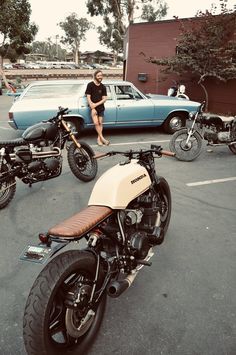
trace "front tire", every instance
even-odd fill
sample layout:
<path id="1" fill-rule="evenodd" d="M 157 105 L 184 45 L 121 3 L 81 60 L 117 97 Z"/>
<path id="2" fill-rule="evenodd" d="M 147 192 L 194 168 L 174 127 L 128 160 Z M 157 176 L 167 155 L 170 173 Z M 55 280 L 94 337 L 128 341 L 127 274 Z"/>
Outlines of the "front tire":
<path id="1" fill-rule="evenodd" d="M 173 134 L 171 138 L 169 146 L 171 151 L 175 153 L 175 156 L 178 160 L 183 161 L 192 161 L 198 157 L 200 155 L 202 146 L 202 138 L 198 132 L 196 131 L 192 134 L 188 143 L 187 145 L 186 141 L 187 143 L 188 133 L 188 129 L 185 128 L 178 131 Z"/>
<path id="2" fill-rule="evenodd" d="M 74 175 L 79 179 L 85 182 L 88 182 L 94 179 L 97 173 L 98 165 L 97 166 L 97 161 L 94 157 L 94 152 L 90 146 L 86 143 L 84 142 L 80 142 L 81 148 L 79 148 L 74 144 L 76 143 L 71 143 L 71 144 L 68 150 L 68 162 L 71 170 Z"/>
<path id="3" fill-rule="evenodd" d="M 236 144 L 231 144 L 233 145 L 228 145 L 228 146 L 230 150 L 233 154 L 236 154 Z"/>
<path id="4" fill-rule="evenodd" d="M 71 250 L 61 254 L 54 258 L 41 272 L 35 281 L 30 292 L 25 308 L 23 326 L 23 336 L 26 350 L 29 355 L 68 355 L 83 354 L 91 344 L 95 337 L 101 324 L 105 309 L 106 299 L 106 294 L 103 295 L 96 310 L 91 310 L 88 303 L 90 298 L 90 293 L 82 304 L 78 303 L 77 308 L 68 307 L 68 300 L 74 302 L 73 300 L 83 291 L 80 290 L 92 289 L 93 282 L 96 270 L 96 258 L 91 252 Z"/>
<path id="5" fill-rule="evenodd" d="M 15 178 L 11 177 L 8 181 L 4 182 L 0 182 L 0 209 L 2 209 L 4 208 L 10 203 L 14 196 L 16 191 L 16 183 Z M 0 178 L 4 175 L 6 175 L 8 170 L 8 166 L 5 164 L 3 164 L 2 167 L 0 174 Z"/>

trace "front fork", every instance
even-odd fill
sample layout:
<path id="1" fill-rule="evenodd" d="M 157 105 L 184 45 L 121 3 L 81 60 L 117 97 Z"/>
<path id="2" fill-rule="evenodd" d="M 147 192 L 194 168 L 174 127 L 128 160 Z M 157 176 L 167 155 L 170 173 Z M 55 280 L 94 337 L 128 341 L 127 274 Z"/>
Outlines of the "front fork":
<path id="1" fill-rule="evenodd" d="M 190 139 L 194 132 L 194 128 L 196 121 L 198 117 L 198 113 L 199 115 L 198 111 L 195 116 L 191 126 L 189 130 L 188 128 L 188 133 L 186 142 L 186 146 L 189 146 L 189 143 Z"/>

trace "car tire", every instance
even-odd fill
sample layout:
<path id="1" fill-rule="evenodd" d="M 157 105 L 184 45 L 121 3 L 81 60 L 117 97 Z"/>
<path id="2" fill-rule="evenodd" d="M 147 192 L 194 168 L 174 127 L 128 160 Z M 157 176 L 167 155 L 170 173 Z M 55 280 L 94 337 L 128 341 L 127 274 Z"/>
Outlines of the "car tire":
<path id="1" fill-rule="evenodd" d="M 163 128 L 166 133 L 172 134 L 176 132 L 178 130 L 186 126 L 186 117 L 181 113 L 171 113 L 164 122 L 163 124 Z"/>

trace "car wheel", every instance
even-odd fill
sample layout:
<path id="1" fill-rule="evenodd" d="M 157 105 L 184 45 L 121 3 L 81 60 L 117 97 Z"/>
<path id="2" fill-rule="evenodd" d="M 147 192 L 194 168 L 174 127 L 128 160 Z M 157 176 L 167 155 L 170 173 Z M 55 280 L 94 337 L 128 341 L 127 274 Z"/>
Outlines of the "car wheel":
<path id="1" fill-rule="evenodd" d="M 164 122 L 163 124 L 163 128 L 166 133 L 172 134 L 174 133 L 178 130 L 186 126 L 186 118 L 183 114 L 179 113 L 171 113 Z"/>

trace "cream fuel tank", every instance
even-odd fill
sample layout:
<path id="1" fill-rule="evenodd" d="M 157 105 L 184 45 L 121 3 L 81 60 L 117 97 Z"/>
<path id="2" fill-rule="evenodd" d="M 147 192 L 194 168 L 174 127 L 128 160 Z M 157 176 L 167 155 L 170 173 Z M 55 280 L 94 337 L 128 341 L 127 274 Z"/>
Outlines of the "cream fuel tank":
<path id="1" fill-rule="evenodd" d="M 118 164 L 106 171 L 97 181 L 92 191 L 88 204 L 89 206 L 94 205 L 98 205 L 105 206 L 109 207 L 113 209 L 122 209 L 126 208 L 129 203 L 138 196 L 150 188 L 151 182 L 149 175 L 145 167 L 141 166 L 136 159 L 132 159 L 131 161 Z"/>

